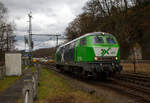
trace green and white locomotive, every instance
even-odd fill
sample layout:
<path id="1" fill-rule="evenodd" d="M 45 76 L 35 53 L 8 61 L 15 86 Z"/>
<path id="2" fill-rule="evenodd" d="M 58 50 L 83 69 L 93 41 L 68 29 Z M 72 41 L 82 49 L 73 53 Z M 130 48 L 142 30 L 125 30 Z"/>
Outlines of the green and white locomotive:
<path id="1" fill-rule="evenodd" d="M 61 70 L 63 71 L 67 71 L 78 74 L 86 76 L 92 76 L 96 78 L 106 78 L 116 73 L 116 72 L 120 72 L 122 70 L 122 66 L 120 64 L 120 48 L 118 43 L 116 39 L 112 34 L 101 32 L 93 32 L 95 33 L 90 33 L 86 34 L 67 43 L 59 47 L 56 52 L 56 67 Z"/>

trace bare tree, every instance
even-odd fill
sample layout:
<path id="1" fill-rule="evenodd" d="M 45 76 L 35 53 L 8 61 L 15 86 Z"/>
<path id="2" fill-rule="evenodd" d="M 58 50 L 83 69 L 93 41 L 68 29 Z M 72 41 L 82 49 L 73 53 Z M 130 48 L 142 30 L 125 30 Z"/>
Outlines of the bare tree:
<path id="1" fill-rule="evenodd" d="M 11 50 L 15 41 L 15 35 L 13 35 L 13 31 L 15 28 L 14 29 L 15 26 L 11 23 L 8 22 L 7 17 L 7 8 L 5 8 L 5 7 L 0 1 L 0 52 L 9 51 Z"/>

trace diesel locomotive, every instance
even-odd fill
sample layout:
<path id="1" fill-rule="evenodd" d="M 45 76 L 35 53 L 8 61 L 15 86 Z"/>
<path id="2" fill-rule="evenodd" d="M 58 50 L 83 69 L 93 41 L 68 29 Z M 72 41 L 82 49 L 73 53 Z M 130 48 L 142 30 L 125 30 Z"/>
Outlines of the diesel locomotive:
<path id="1" fill-rule="evenodd" d="M 115 74 L 116 73 L 121 71 L 122 70 L 122 66 L 120 64 L 120 47 L 115 37 L 111 34 L 103 32 L 96 32 L 92 33 L 89 33 L 79 37 L 65 44 L 64 44 L 59 47 L 58 48 L 56 52 L 56 67 L 62 71 L 68 71 L 76 74 L 83 75 L 88 77 L 91 76 L 95 78 L 100 78 L 98 79 L 104 78 L 104 79 Z"/>

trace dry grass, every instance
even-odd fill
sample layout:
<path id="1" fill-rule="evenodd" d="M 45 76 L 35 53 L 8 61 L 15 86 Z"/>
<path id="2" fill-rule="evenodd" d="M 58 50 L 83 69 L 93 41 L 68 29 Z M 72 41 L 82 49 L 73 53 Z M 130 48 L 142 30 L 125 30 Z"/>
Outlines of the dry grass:
<path id="1" fill-rule="evenodd" d="M 75 103 L 75 97 L 71 95 L 67 95 L 69 94 L 65 95 L 59 95 L 53 98 L 49 98 L 45 101 L 47 101 L 47 103 Z"/>
<path id="2" fill-rule="evenodd" d="M 57 74 L 57 73 L 50 71 L 46 69 L 42 69 L 41 72 L 42 70 L 40 85 L 38 89 L 38 99 L 33 103 L 133 103 L 132 101 L 114 91 L 112 92 L 109 88 L 107 91 L 105 87 L 105 89 L 100 87 L 99 88 L 95 88 L 95 85 L 94 87 L 85 83 L 81 82 L 77 80 L 75 80 L 65 76 Z M 96 93 L 92 94 L 88 92 L 91 90 L 94 90 L 92 89 L 96 90 Z"/>
<path id="3" fill-rule="evenodd" d="M 40 85 L 38 89 L 38 100 L 35 101 L 35 103 L 109 103 L 108 102 L 107 99 L 103 102 L 101 102 L 105 99 L 95 97 L 94 95 L 90 95 L 89 93 L 78 90 L 75 89 L 70 86 L 70 82 L 67 81 L 69 80 L 64 80 L 66 79 L 60 77 L 56 74 L 55 73 L 50 71 L 46 69 L 42 69 L 41 80 Z M 107 102 L 105 102 L 105 101 L 107 101 Z"/>
<path id="4" fill-rule="evenodd" d="M 145 73 L 150 74 L 150 64 L 148 63 L 136 63 L 135 66 L 136 72 L 143 73 Z M 121 64 L 123 67 L 123 71 L 128 72 L 134 72 L 134 64 L 132 63 L 121 63 Z"/>
<path id="5" fill-rule="evenodd" d="M 82 96 L 80 96 L 77 94 L 72 94 L 68 93 L 70 94 L 59 95 L 53 98 L 50 98 L 45 101 L 48 103 L 96 103 L 96 101 L 92 100 Z"/>

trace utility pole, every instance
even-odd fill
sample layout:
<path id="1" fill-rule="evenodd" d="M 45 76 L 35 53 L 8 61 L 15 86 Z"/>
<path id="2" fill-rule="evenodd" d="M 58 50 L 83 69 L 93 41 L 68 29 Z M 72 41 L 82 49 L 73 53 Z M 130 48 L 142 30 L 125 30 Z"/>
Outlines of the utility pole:
<path id="1" fill-rule="evenodd" d="M 24 38 L 25 48 L 25 53 L 26 51 L 26 39 L 25 41 L 26 38 L 24 34 Z"/>
<path id="2" fill-rule="evenodd" d="M 29 34 L 28 42 L 29 44 L 29 65 L 31 65 L 32 55 L 32 46 L 31 48 L 32 42 L 32 20 L 31 22 L 32 18 L 31 11 L 28 15 L 29 19 L 29 32 L 28 30 Z"/>
<path id="3" fill-rule="evenodd" d="M 7 32 L 6 30 L 7 38 L 7 53 L 9 50 L 9 42 L 8 31 L 8 27 L 6 28 Z"/>
<path id="4" fill-rule="evenodd" d="M 29 19 L 29 51 L 31 54 L 32 50 L 32 45 L 31 47 L 32 43 L 31 45 L 32 39 L 32 18 L 31 11 L 28 15 Z"/>
<path id="5" fill-rule="evenodd" d="M 58 36 L 60 35 L 56 35 L 56 46 L 58 46 Z"/>

